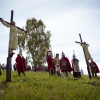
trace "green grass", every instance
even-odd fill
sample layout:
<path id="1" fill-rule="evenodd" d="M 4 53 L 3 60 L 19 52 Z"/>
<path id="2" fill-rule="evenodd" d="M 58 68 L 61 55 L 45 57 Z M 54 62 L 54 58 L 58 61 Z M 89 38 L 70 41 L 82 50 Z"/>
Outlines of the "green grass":
<path id="1" fill-rule="evenodd" d="M 11 76 L 12 81 L 10 82 L 6 82 L 6 72 L 4 71 L 2 71 L 2 75 L 0 77 L 0 100 L 100 100 L 100 77 L 96 78 L 89 79 L 88 76 L 84 75 L 78 80 L 74 80 L 73 76 L 71 74 L 70 76 L 70 80 L 68 77 L 62 78 L 58 77 L 57 75 L 53 76 L 48 76 L 50 75 L 46 72 L 26 72 L 26 76 L 25 78 L 22 74 L 20 78 L 17 74 L 17 72 L 12 72 L 12 78 Z M 96 82 L 96 85 L 92 84 L 95 82 Z"/>

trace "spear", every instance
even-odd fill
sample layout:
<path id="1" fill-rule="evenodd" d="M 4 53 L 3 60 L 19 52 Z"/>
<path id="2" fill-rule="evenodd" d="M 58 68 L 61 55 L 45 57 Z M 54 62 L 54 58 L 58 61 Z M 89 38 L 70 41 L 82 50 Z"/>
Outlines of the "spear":
<path id="1" fill-rule="evenodd" d="M 50 46 L 52 54 L 53 57 L 52 47 Z"/>
<path id="2" fill-rule="evenodd" d="M 75 52 L 73 48 L 73 52 L 75 56 Z"/>

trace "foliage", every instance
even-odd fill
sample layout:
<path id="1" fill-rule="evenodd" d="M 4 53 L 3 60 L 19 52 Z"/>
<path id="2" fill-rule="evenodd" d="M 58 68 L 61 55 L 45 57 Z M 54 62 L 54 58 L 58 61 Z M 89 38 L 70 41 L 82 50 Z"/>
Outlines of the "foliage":
<path id="1" fill-rule="evenodd" d="M 70 80 L 68 77 L 62 78 L 58 77 L 57 75 L 53 76 L 48 76 L 50 75 L 46 72 L 26 72 L 26 77 L 23 76 L 19 77 L 17 76 L 17 72 L 12 72 L 12 82 L 5 82 L 5 73 L 3 70 L 3 74 L 4 75 L 0 76 L 0 84 L 1 88 L 4 92 L 3 91 L 0 95 L 0 100 L 99 100 L 100 98 L 100 77 L 96 78 L 89 79 L 88 76 L 83 75 L 79 80 L 74 80 L 73 76 L 71 74 L 70 76 Z M 94 82 L 96 83 L 94 86 Z M 64 72 L 63 75 L 65 75 Z"/>
<path id="2" fill-rule="evenodd" d="M 22 35 L 18 35 L 18 46 L 20 49 L 21 50 L 22 48 L 26 50 L 27 54 L 27 59 L 30 63 L 31 62 L 32 65 L 37 66 L 44 64 L 46 62 L 45 55 L 46 51 L 49 49 L 50 45 L 50 39 L 51 35 L 50 31 L 46 31 L 45 33 L 45 28 L 46 28 L 43 22 L 42 21 L 42 20 L 37 21 L 35 18 L 30 18 L 32 19 L 27 19 L 25 29 L 26 27 L 27 33 L 28 34 Z"/>

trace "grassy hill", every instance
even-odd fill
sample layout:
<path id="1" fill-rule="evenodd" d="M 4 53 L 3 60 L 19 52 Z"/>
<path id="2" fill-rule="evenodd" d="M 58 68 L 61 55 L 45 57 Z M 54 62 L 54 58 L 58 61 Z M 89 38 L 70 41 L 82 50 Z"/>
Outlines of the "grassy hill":
<path id="1" fill-rule="evenodd" d="M 2 75 L 0 77 L 0 100 L 100 100 L 100 77 L 96 78 L 89 79 L 88 76 L 83 75 L 80 79 L 77 80 L 76 81 L 70 73 L 70 80 L 68 77 L 62 78 L 58 77 L 57 75 L 53 76 L 48 76 L 50 75 L 46 72 L 26 72 L 26 77 L 22 76 L 24 75 L 19 76 L 18 77 L 17 72 L 12 72 L 12 78 L 11 76 L 12 82 L 7 82 L 5 81 L 6 77 L 6 72 L 4 71 L 2 71 Z M 63 75 L 65 75 L 64 72 Z"/>

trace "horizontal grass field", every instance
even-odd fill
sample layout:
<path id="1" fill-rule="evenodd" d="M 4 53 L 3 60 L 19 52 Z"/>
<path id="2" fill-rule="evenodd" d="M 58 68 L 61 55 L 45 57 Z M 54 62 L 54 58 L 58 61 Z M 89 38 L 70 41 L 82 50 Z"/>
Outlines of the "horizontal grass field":
<path id="1" fill-rule="evenodd" d="M 100 76 L 97 78 L 96 78 L 88 79 L 90 78 L 86 75 L 82 75 L 82 77 L 81 78 L 76 80 L 73 77 L 71 73 L 69 78 L 65 76 L 64 72 L 63 75 L 65 78 L 58 77 L 57 75 L 51 76 L 47 73 L 49 72 L 25 72 L 26 76 L 20 75 L 22 76 L 18 76 L 16 71 L 12 71 L 11 76 L 11 82 L 6 82 L 6 71 L 2 71 L 2 75 L 0 77 L 0 100 L 100 100 Z"/>

